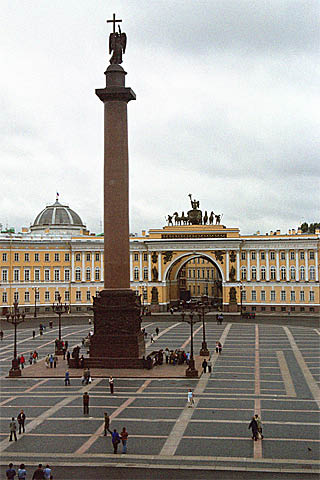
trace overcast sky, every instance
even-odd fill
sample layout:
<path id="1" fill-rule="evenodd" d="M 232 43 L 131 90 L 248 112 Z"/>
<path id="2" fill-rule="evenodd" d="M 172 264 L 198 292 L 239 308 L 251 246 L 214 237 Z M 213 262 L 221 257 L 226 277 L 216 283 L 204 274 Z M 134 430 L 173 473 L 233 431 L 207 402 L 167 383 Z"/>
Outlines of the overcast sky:
<path id="1" fill-rule="evenodd" d="M 304 221 L 319 221 L 319 76 L 319 0 L 128 0 L 1 0 L 0 50 L 2 66 L 0 80 L 1 118 L 0 166 L 1 182 L 0 223 L 18 228 L 29 226 L 44 206 L 54 202 L 56 191 L 60 192 L 60 200 L 76 211 L 91 231 L 100 232 L 102 216 L 103 131 L 103 105 L 94 90 L 106 86 L 104 73 L 109 61 L 108 38 L 112 26 L 106 22 L 115 12 L 128 38 L 123 66 L 128 73 L 125 83 L 136 92 L 137 100 L 128 104 L 130 181 L 130 232 L 163 227 L 167 213 L 186 211 L 190 208 L 189 192 L 199 201 L 201 209 L 224 214 L 222 223 L 229 227 L 239 227 L 242 233 L 294 228 Z"/>

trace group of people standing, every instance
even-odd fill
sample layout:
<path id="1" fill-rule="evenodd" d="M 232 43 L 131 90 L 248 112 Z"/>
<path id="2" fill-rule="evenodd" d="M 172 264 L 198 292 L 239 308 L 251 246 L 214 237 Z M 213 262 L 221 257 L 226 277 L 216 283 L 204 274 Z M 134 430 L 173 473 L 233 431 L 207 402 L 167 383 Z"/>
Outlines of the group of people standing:
<path id="1" fill-rule="evenodd" d="M 52 469 L 48 463 L 44 469 L 42 464 L 39 464 L 37 468 L 33 473 L 32 480 L 53 480 Z M 18 467 L 18 472 L 13 468 L 13 464 L 11 462 L 8 467 L 10 467 L 6 471 L 6 478 L 9 480 L 13 480 L 18 473 L 17 480 L 26 480 L 27 476 L 27 471 L 24 463 L 20 464 L 19 469 Z"/>

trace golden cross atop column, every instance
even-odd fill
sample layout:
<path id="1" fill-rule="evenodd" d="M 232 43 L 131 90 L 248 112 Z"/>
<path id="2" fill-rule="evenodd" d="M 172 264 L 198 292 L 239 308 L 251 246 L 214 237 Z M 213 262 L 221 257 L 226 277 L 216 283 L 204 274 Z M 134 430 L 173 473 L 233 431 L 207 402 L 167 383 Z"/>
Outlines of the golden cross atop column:
<path id="1" fill-rule="evenodd" d="M 117 22 L 119 23 L 123 21 L 121 20 L 116 20 L 116 16 L 117 15 L 113 14 L 113 19 L 111 20 L 107 20 L 107 23 L 113 23 L 113 33 L 115 33 L 115 27 Z"/>

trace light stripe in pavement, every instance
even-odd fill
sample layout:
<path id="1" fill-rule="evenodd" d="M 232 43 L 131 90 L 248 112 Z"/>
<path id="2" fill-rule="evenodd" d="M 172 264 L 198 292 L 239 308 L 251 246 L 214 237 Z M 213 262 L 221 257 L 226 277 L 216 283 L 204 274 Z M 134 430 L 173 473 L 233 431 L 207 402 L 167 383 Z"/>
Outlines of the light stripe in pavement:
<path id="1" fill-rule="evenodd" d="M 276 352 L 282 377 L 286 392 L 287 396 L 292 397 L 297 397 L 296 393 L 292 379 L 283 351 L 278 351 Z"/>

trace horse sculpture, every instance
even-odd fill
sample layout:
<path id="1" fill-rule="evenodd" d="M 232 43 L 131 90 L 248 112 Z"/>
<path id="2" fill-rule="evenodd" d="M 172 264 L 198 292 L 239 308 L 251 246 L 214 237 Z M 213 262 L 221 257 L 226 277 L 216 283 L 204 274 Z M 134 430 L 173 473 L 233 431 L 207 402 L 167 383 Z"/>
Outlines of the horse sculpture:
<path id="1" fill-rule="evenodd" d="M 187 225 L 188 221 L 188 217 L 184 215 L 184 213 L 183 211 L 181 216 L 179 216 L 178 212 L 174 212 L 173 214 L 175 225 L 182 225 L 183 222 L 183 225 Z"/>
<path id="2" fill-rule="evenodd" d="M 214 212 L 212 211 L 209 217 L 209 224 L 212 225 L 213 225 L 215 216 Z"/>

